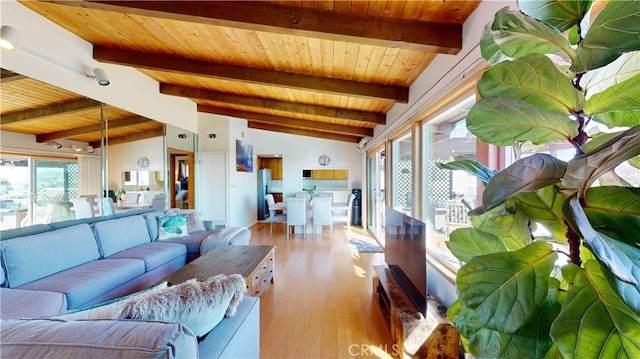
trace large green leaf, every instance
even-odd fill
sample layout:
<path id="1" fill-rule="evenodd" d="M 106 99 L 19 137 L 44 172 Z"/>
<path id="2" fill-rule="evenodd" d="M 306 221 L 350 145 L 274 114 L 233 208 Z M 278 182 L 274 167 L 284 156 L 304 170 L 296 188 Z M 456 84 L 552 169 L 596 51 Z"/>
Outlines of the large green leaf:
<path id="1" fill-rule="evenodd" d="M 581 87 L 585 89 L 586 93 L 586 99 L 588 100 L 593 96 L 604 91 L 612 86 L 623 82 L 635 76 L 640 74 L 640 51 L 636 51 L 622 54 L 618 59 L 606 66 L 588 72 L 581 78 L 580 83 Z"/>
<path id="2" fill-rule="evenodd" d="M 603 234 L 596 232 L 588 220 L 580 203 L 579 199 L 575 197 L 569 200 L 569 205 L 574 222 L 577 227 L 576 230 L 582 235 L 585 245 L 588 246 L 602 264 L 606 266 L 616 277 L 625 282 L 634 285 L 638 285 L 638 281 L 633 275 L 628 265 L 629 261 L 632 261 L 625 252 L 618 250 L 615 245 L 615 241 Z"/>
<path id="3" fill-rule="evenodd" d="M 499 206 L 491 210 L 481 214 L 475 214 L 470 217 L 472 223 L 475 228 L 483 232 L 489 233 L 499 238 L 507 249 L 512 250 L 520 249 L 526 246 L 531 239 L 531 233 L 529 225 L 529 220 L 524 211 L 515 205 L 511 206 Z"/>
<path id="4" fill-rule="evenodd" d="M 640 50 L 640 14 L 638 0 L 630 1 L 610 1 L 593 22 L 583 41 L 579 44 L 576 57 L 571 67 L 572 72 L 580 73 L 607 65 L 612 62 L 624 52 Z"/>
<path id="5" fill-rule="evenodd" d="M 480 49 L 482 57 L 486 60 L 491 64 L 495 64 L 503 61 L 509 59 L 500 49 L 493 39 L 492 35 L 491 26 L 491 21 L 484 26 L 480 42 Z"/>
<path id="6" fill-rule="evenodd" d="M 481 180 L 482 180 L 486 185 L 489 181 L 498 171 L 489 168 L 483 164 L 477 161 L 473 160 L 461 160 L 445 163 L 441 163 L 437 162 L 436 165 L 437 167 L 442 169 L 457 170 L 461 170 L 466 172 L 476 177 Z"/>
<path id="7" fill-rule="evenodd" d="M 600 93 L 596 94 L 589 99 L 585 106 L 585 112 L 590 115 L 595 115 L 595 119 L 605 124 L 609 127 L 632 127 L 640 124 L 640 87 L 640 73 L 630 79 L 612 86 Z"/>
<path id="8" fill-rule="evenodd" d="M 506 248 L 502 242 L 496 237 L 490 234 L 479 231 L 474 228 L 460 228 L 453 231 L 450 236 L 450 239 L 445 243 L 447 247 L 455 257 L 464 262 L 469 261 L 472 257 L 482 255 L 496 253 L 506 251 Z"/>
<path id="9" fill-rule="evenodd" d="M 568 265 L 575 274 L 560 313 L 551 327 L 551 337 L 561 352 L 564 358 L 570 359 L 599 358 L 640 358 L 640 316 L 625 304 L 608 283 L 598 262 L 589 259 L 582 270 L 572 263 Z"/>
<path id="10" fill-rule="evenodd" d="M 575 51 L 571 47 L 568 40 L 556 29 L 541 22 L 518 11 L 510 11 L 505 7 L 497 12 L 491 27 L 492 38 L 506 56 L 517 58 L 525 56 L 532 53 L 549 54 L 556 54 L 568 61 L 572 62 L 575 55 Z"/>
<path id="11" fill-rule="evenodd" d="M 606 142 L 610 141 L 623 133 L 623 131 L 617 132 L 601 132 L 591 135 L 591 139 L 580 147 L 583 153 L 590 153 L 594 152 L 602 147 Z"/>
<path id="12" fill-rule="evenodd" d="M 520 250 L 498 253 L 475 257 L 459 269 L 457 277 L 457 284 L 460 300 L 464 306 L 476 310 L 478 319 L 486 328 L 506 333 L 513 333 L 534 316 L 547 295 L 549 286 L 549 276 L 556 260 L 557 255 L 549 244 L 544 242 L 535 242 Z"/>
<path id="13" fill-rule="evenodd" d="M 485 328 L 481 328 L 474 332 L 470 335 L 468 347 L 472 355 L 477 358 L 506 359 L 511 359 L 515 358 L 524 359 L 542 359 L 545 353 L 541 350 L 550 348 L 552 343 L 550 339 L 538 336 L 536 334 L 543 334 L 539 328 L 529 328 L 525 327 L 515 333 L 508 334 Z"/>
<path id="14" fill-rule="evenodd" d="M 619 111 L 612 111 L 600 114 L 593 116 L 594 121 L 605 124 L 612 127 L 619 126 L 629 127 L 631 126 L 640 125 L 640 110 L 632 109 L 631 110 Z"/>
<path id="15" fill-rule="evenodd" d="M 515 97 L 537 107 L 564 114 L 581 110 L 584 106 L 584 96 L 575 88 L 570 80 L 556 68 L 554 64 L 547 56 L 540 54 L 531 54 L 511 61 L 505 61 L 493 66 L 484 73 L 477 86 L 479 92 L 482 97 Z"/>
<path id="16" fill-rule="evenodd" d="M 571 160 L 567 163 L 567 169 L 565 175 L 562 179 L 563 185 L 568 188 L 575 188 L 579 190 L 579 195 L 585 193 L 586 190 L 600 175 L 613 169 L 620 164 L 640 154 L 640 125 L 625 131 L 610 139 L 588 153 L 575 158 Z"/>
<path id="17" fill-rule="evenodd" d="M 602 233 L 625 242 L 630 245 L 640 249 L 640 188 L 618 187 L 608 187 L 593 187 L 588 189 L 586 193 L 584 210 L 592 226 Z M 634 236 L 628 234 L 632 233 L 638 234 Z"/>
<path id="18" fill-rule="evenodd" d="M 551 277 L 548 294 L 532 318 L 513 334 L 508 334 L 485 328 L 479 320 L 476 311 L 465 306 L 458 300 L 448 309 L 447 314 L 448 319 L 455 324 L 466 350 L 478 358 L 502 358 L 506 359 L 517 358 L 553 358 L 544 356 L 552 344 L 549 334 L 550 326 L 560 310 L 561 304 L 560 297 L 559 282 Z"/>
<path id="19" fill-rule="evenodd" d="M 567 227 L 564 221 L 564 216 L 562 211 L 562 207 L 565 197 L 557 190 L 555 185 L 545 187 L 534 192 L 527 192 L 518 194 L 514 199 L 525 212 L 530 219 L 541 224 L 557 239 L 566 239 Z"/>
<path id="20" fill-rule="evenodd" d="M 494 176 L 487 185 L 483 194 L 483 209 L 488 210 L 502 203 L 513 196 L 523 192 L 531 192 L 559 182 L 566 170 L 566 163 L 552 156 L 540 153 L 536 153 L 528 157 L 522 158 Z"/>
<path id="21" fill-rule="evenodd" d="M 506 97 L 483 98 L 474 104 L 467 116 L 467 129 L 484 142 L 502 146 L 510 145 L 516 141 L 530 141 L 534 144 L 540 144 L 558 141 L 565 141 L 578 135 L 578 123 L 570 119 L 567 114 L 546 110 L 530 104 L 518 98 Z"/>
<path id="22" fill-rule="evenodd" d="M 634 310 L 640 315 L 640 285 L 633 285 L 620 280 L 612 272 L 604 271 L 605 274 L 610 284 L 627 305 Z M 624 262 L 625 266 L 629 268 L 634 278 L 640 278 L 640 251 L 638 248 L 630 246 L 625 243 L 611 239 L 609 242 L 612 246 L 614 251 L 616 251 Z"/>
<path id="23" fill-rule="evenodd" d="M 560 31 L 563 32 L 575 25 L 578 25 L 590 7 L 592 1 L 560 0 L 518 0 L 518 6 L 522 12 L 536 19 L 547 23 L 555 27 Z"/>

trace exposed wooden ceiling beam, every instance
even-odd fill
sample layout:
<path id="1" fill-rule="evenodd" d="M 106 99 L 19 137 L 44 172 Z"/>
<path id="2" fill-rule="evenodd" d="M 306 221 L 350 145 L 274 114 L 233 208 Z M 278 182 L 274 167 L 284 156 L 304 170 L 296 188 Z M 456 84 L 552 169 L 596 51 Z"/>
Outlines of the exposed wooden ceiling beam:
<path id="1" fill-rule="evenodd" d="M 346 142 L 357 143 L 361 140 L 361 137 L 357 137 L 353 136 L 330 133 L 318 131 L 300 129 L 279 125 L 270 124 L 259 122 L 252 121 L 248 121 L 248 127 L 251 128 L 292 134 L 319 138 Z"/>
<path id="2" fill-rule="evenodd" d="M 88 8 L 118 12 L 128 15 L 133 14 L 250 30 L 354 43 L 379 47 L 401 48 L 415 51 L 456 54 L 462 49 L 462 24 L 445 24 L 403 19 L 397 19 L 290 6 L 274 3 L 250 1 L 94 1 L 87 2 L 73 1 L 50 1 L 57 3 Z"/>
<path id="3" fill-rule="evenodd" d="M 305 114 L 353 121 L 357 121 L 375 124 L 386 124 L 386 115 L 382 113 L 377 113 L 328 107 L 262 98 L 244 96 L 207 90 L 186 87 L 161 83 L 160 86 L 160 93 L 164 94 L 189 98 L 194 99 L 209 100 L 219 102 L 258 108 L 266 108 L 274 110 Z"/>
<path id="4" fill-rule="evenodd" d="M 353 136 L 373 136 L 373 129 L 369 128 L 335 124 L 323 122 L 297 119 L 271 115 L 251 112 L 211 106 L 198 105 L 197 110 L 203 112 L 223 115 L 257 121 L 280 125 L 307 128 L 311 130 L 317 130 L 341 133 Z"/>
<path id="5" fill-rule="evenodd" d="M 408 87 L 390 86 L 296 74 L 214 63 L 175 57 L 148 54 L 132 51 L 113 49 L 94 45 L 93 52 L 93 58 L 98 61 L 103 62 L 161 71 L 229 80 L 309 91 L 316 91 L 338 95 L 406 103 L 408 102 Z"/>
<path id="6" fill-rule="evenodd" d="M 1 69 L 0 78 L 0 83 L 5 84 L 14 81 L 18 80 L 27 79 L 27 77 L 16 73 L 5 69 L 3 69 L 5 68 Z"/>
<path id="7" fill-rule="evenodd" d="M 102 128 L 102 124 L 95 124 L 86 126 L 48 133 L 36 135 L 36 142 L 42 143 L 58 139 L 62 139 L 82 135 L 99 132 Z M 111 129 L 124 127 L 147 123 L 153 121 L 140 116 L 135 116 L 133 117 L 117 120 L 109 121 L 107 126 Z"/>
<path id="8" fill-rule="evenodd" d="M 132 142 L 140 140 L 153 138 L 163 136 L 164 134 L 164 128 L 159 129 L 150 131 L 140 132 L 122 136 L 113 137 L 109 137 L 107 141 L 107 145 L 114 145 Z M 101 141 L 94 141 L 89 144 L 95 148 L 100 148 L 102 144 Z"/>
<path id="9" fill-rule="evenodd" d="M 100 106 L 100 102 L 86 98 L 80 100 L 44 107 L 4 114 L 0 119 L 0 124 L 4 125 L 40 119 L 65 113 L 71 113 L 97 107 Z"/>

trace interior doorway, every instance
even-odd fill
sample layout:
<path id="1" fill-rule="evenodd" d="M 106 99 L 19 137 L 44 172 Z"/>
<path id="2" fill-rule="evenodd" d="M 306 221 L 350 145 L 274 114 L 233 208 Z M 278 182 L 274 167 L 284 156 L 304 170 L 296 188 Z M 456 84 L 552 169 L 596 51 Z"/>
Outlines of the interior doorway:
<path id="1" fill-rule="evenodd" d="M 195 209 L 195 160 L 194 153 L 173 150 L 169 150 L 169 170 L 171 187 L 170 204 L 171 208 Z"/>
<path id="2" fill-rule="evenodd" d="M 272 154 L 268 155 L 257 155 L 257 164 L 258 168 L 257 173 L 257 220 L 266 220 L 269 216 L 269 212 L 265 197 L 267 194 L 271 194 L 274 198 L 275 202 L 283 202 L 283 160 L 281 155 L 277 154 Z"/>

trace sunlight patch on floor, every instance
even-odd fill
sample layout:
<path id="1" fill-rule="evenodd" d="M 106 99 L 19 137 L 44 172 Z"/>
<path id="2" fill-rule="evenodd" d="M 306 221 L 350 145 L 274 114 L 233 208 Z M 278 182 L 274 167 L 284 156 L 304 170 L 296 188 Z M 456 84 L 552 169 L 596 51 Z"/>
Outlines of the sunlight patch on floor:
<path id="1" fill-rule="evenodd" d="M 354 271 L 357 277 L 365 278 L 367 272 L 359 266 L 358 266 L 354 264 Z"/>

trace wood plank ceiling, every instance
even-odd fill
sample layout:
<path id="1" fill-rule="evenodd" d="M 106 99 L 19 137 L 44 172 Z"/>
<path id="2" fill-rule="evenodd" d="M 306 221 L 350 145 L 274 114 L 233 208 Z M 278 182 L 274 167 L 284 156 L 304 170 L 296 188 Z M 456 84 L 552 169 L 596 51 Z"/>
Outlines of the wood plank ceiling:
<path id="1" fill-rule="evenodd" d="M 409 87 L 438 54 L 456 54 L 462 47 L 462 25 L 480 1 L 300 1 L 20 1 L 27 7 L 93 44 L 93 57 L 97 61 L 133 67 L 160 83 L 158 91 L 165 95 L 186 97 L 197 103 L 198 111 L 247 119 L 250 128 L 254 128 L 357 143 L 363 136 L 372 136 L 374 127 L 387 122 L 385 116 L 395 103 L 407 103 Z M 68 131 L 69 138 L 84 140 L 72 130 L 93 125 L 82 121 L 85 110 L 75 110 L 75 125 L 65 128 L 60 124 L 43 124 L 39 121 L 21 121 L 5 124 L 6 108 L 2 106 L 2 128 L 19 132 L 38 131 L 38 140 L 46 140 Z M 115 130 L 139 127 L 134 114 L 122 114 L 118 121 L 132 121 L 130 126 L 123 126 Z M 29 108 L 51 105 L 33 98 Z M 7 84 L 3 78 L 2 93 L 4 97 Z M 72 101 L 83 102 L 79 96 Z"/>

